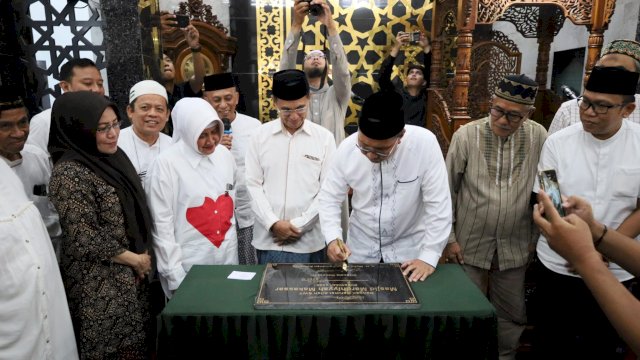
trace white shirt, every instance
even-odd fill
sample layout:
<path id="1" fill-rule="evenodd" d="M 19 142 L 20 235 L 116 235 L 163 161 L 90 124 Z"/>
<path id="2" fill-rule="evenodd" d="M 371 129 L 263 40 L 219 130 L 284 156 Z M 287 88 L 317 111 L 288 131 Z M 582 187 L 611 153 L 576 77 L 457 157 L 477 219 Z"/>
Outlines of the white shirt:
<path id="1" fill-rule="evenodd" d="M 550 135 L 562 129 L 577 123 L 581 123 L 578 103 L 576 99 L 572 99 L 561 104 L 560 108 L 557 111 L 549 128 L 548 133 Z M 640 94 L 635 94 L 636 103 L 636 107 L 626 120 L 636 123 L 640 123 Z"/>
<path id="2" fill-rule="evenodd" d="M 547 139 L 542 150 L 538 170 L 556 169 L 561 194 L 567 196 L 576 195 L 584 198 L 592 204 L 594 217 L 611 228 L 617 228 L 636 208 L 640 192 L 640 125 L 623 120 L 621 129 L 611 139 L 599 140 L 583 130 L 582 124 L 575 124 L 554 134 Z M 577 276 L 567 271 L 564 259 L 550 248 L 545 237 L 541 235 L 537 245 L 537 253 L 544 266 L 557 273 L 570 276 Z M 609 268 L 621 282 L 634 277 L 620 268 L 617 264 L 611 263 Z M 533 191 L 538 193 L 539 185 L 537 179 Z"/>
<path id="3" fill-rule="evenodd" d="M 157 266 L 163 288 L 167 297 L 171 297 L 172 291 L 177 289 L 189 270 L 193 265 L 230 264 L 238 264 L 237 238 L 234 213 L 236 168 L 233 157 L 227 148 L 219 144 L 211 155 L 203 155 L 198 152 L 197 141 L 198 137 L 213 118 L 218 122 L 221 136 L 223 126 L 212 107 L 204 100 L 195 98 L 185 101 L 194 103 L 192 108 L 188 108 L 182 115 L 191 121 L 184 121 L 180 129 L 180 140 L 168 149 L 160 154 L 149 170 L 145 180 L 145 191 L 154 221 L 153 238 L 153 246 L 157 260 Z"/>
<path id="4" fill-rule="evenodd" d="M 163 133 L 159 133 L 159 137 L 154 144 L 150 145 L 140 138 L 133 130 L 133 125 L 120 131 L 118 141 L 118 145 L 127 155 L 134 166 L 138 175 L 143 183 L 146 175 L 150 167 L 160 153 L 168 149 L 173 143 L 171 137 Z"/>
<path id="5" fill-rule="evenodd" d="M 32 201 L 40 213 L 47 229 L 50 237 L 57 237 L 61 235 L 62 231 L 59 222 L 59 217 L 53 205 L 48 199 L 49 183 L 52 169 L 48 154 L 44 152 L 39 148 L 30 144 L 26 144 L 20 153 L 22 157 L 22 161 L 13 167 L 6 158 L 0 157 L 8 163 L 21 181 L 28 198 Z M 39 186 L 39 191 L 34 192 L 35 186 Z"/>
<path id="6" fill-rule="evenodd" d="M 254 227 L 252 245 L 258 250 L 272 250 L 299 253 L 312 253 L 325 247 L 318 220 L 318 203 L 317 196 L 326 173 L 328 162 L 335 151 L 335 142 L 333 134 L 323 127 L 308 120 L 292 135 L 283 127 L 280 118 L 262 125 L 257 133 L 252 138 L 246 156 L 246 181 L 252 200 L 252 205 L 257 221 Z M 299 240 L 289 245 L 281 246 L 275 243 L 269 230 L 278 220 L 288 220 L 303 233 Z"/>
<path id="7" fill-rule="evenodd" d="M 0 275 L 0 343 L 0 359 L 78 359 L 76 344 L 64 288 L 52 245 L 38 211 L 27 198 L 20 181 L 4 161 L 0 161 Z"/>
<path id="8" fill-rule="evenodd" d="M 236 112 L 236 117 L 231 123 L 232 136 L 233 136 L 231 152 L 233 154 L 238 171 L 238 185 L 236 189 L 237 198 L 249 197 L 245 179 L 245 158 L 247 149 L 252 135 L 259 129 L 262 124 L 259 120 Z M 254 216 L 251 207 L 251 202 L 249 198 L 249 201 L 243 202 L 238 201 L 236 205 L 236 219 L 240 229 L 252 226 L 254 223 Z M 242 204 L 246 204 L 246 206 L 239 206 Z"/>
<path id="9" fill-rule="evenodd" d="M 381 163 L 373 163 L 356 147 L 357 133 L 353 134 L 343 141 L 338 148 L 319 197 L 320 201 L 320 220 L 324 237 L 327 244 L 343 235 L 340 223 L 340 207 L 349 187 L 353 189 L 347 243 L 352 253 L 349 260 L 355 263 L 377 263 L 382 258 L 386 262 L 402 262 L 418 258 L 435 268 L 450 234 L 452 219 L 452 208 L 447 173 L 443 156 L 435 136 L 429 130 L 406 124 L 406 131 L 392 155 Z"/>
<path id="10" fill-rule="evenodd" d="M 29 134 L 27 139 L 26 144 L 30 144 L 35 146 L 41 149 L 48 155 L 48 144 L 50 131 L 51 117 L 51 109 L 47 109 L 33 116 L 30 121 L 29 128 Z"/>

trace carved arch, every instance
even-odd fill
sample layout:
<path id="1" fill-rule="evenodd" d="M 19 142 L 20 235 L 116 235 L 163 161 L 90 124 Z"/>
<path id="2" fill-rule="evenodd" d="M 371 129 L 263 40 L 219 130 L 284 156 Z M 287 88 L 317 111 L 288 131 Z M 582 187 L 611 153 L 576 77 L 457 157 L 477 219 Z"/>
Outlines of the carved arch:
<path id="1" fill-rule="evenodd" d="M 468 108 L 470 118 L 475 119 L 482 118 L 488 114 L 491 98 L 498 83 L 504 76 L 511 74 L 516 74 L 520 72 L 522 54 L 519 50 L 516 44 L 503 33 L 499 31 L 492 31 L 489 39 L 475 43 L 472 48 L 471 63 L 471 85 L 469 91 L 469 102 Z"/>

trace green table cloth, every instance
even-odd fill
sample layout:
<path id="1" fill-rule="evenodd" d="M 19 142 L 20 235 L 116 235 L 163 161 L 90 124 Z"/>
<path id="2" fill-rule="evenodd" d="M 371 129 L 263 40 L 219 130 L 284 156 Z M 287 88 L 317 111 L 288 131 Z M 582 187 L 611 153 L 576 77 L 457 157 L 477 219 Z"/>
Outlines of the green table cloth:
<path id="1" fill-rule="evenodd" d="M 323 359 L 369 358 L 376 359 L 497 359 L 497 322 L 494 308 L 469 279 L 459 265 L 441 265 L 425 282 L 411 283 L 421 306 L 417 309 L 369 310 L 364 309 L 352 310 L 284 310 L 280 309 L 258 310 L 253 308 L 264 266 L 222 265 L 218 266 L 194 266 L 159 317 L 158 354 L 159 359 L 288 359 L 292 358 Z M 256 272 L 256 276 L 248 281 L 226 279 L 233 270 Z"/>

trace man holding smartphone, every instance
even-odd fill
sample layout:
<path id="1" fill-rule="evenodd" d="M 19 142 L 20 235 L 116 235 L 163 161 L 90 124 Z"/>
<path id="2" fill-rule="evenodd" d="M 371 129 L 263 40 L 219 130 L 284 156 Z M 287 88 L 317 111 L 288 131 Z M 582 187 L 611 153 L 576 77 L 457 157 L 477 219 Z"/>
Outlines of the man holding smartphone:
<path id="1" fill-rule="evenodd" d="M 280 63 L 280 70 L 295 69 L 299 43 L 302 35 L 302 26 L 312 6 L 323 8 L 315 18 L 326 27 L 328 34 L 327 39 L 329 43 L 331 70 L 333 83 L 329 85 L 327 75 L 329 71 L 327 57 L 324 51 L 318 50 L 310 50 L 305 56 L 303 66 L 310 88 L 310 101 L 307 118 L 313 122 L 321 125 L 333 133 L 337 145 L 345 138 L 344 121 L 351 94 L 351 79 L 346 56 L 342 42 L 338 33 L 337 23 L 333 20 L 331 10 L 327 3 L 323 0 L 296 0 L 293 10 L 291 29 L 285 40 Z"/>
<path id="2" fill-rule="evenodd" d="M 514 359 L 526 321 L 524 294 L 524 282 L 525 274 L 538 233 L 533 223 L 529 197 L 536 175 L 540 151 L 546 138 L 546 131 L 543 126 L 529 119 L 535 110 L 533 106 L 537 91 L 537 83 L 524 75 L 509 75 L 500 81 L 493 97 L 489 116 L 469 123 L 457 130 L 453 135 L 446 159 L 454 214 L 453 228 L 444 255 L 446 262 L 459 263 L 472 280 L 490 300 L 497 310 L 498 322 L 498 345 L 499 359 Z"/>
<path id="3" fill-rule="evenodd" d="M 577 101 L 581 122 L 550 135 L 543 147 L 538 167 L 539 171 L 555 169 L 560 190 L 563 195 L 583 197 L 593 205 L 593 213 L 604 225 L 632 238 L 638 236 L 640 186 L 640 125 L 626 120 L 635 109 L 635 93 L 639 75 L 622 67 L 596 67 L 592 71 L 582 96 Z M 540 236 L 536 250 L 541 263 L 537 285 L 537 299 L 540 312 L 536 329 L 538 336 L 535 348 L 539 353 L 538 358 L 578 358 L 611 359 L 622 358 L 620 349 L 624 349 L 624 344 L 581 279 L 566 260 L 552 249 L 544 236 Z M 628 287 L 634 276 L 613 263 L 608 263 L 609 268 L 619 281 Z M 604 237 L 607 227 L 597 237 Z M 540 188 L 536 182 L 534 193 Z"/>
<path id="4" fill-rule="evenodd" d="M 427 94 L 426 89 L 429 83 L 431 60 L 431 46 L 428 38 L 420 32 L 398 32 L 393 45 L 389 54 L 382 64 L 379 71 L 379 82 L 381 90 L 394 90 L 403 96 L 403 104 L 405 124 L 414 125 L 424 127 L 425 123 Z M 399 55 L 401 48 L 410 44 L 416 44 L 422 48 L 422 64 L 409 63 L 405 65 L 406 69 L 406 76 L 403 83 L 398 82 L 394 83 L 391 79 L 394 64 Z"/>

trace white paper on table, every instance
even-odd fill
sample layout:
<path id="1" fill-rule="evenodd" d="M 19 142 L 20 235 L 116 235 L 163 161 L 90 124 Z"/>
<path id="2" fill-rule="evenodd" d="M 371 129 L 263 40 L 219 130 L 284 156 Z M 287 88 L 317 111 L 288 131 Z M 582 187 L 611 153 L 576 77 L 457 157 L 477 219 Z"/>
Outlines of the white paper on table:
<path id="1" fill-rule="evenodd" d="M 233 271 L 232 271 L 228 277 L 228 279 L 241 280 L 251 280 L 256 274 L 257 273 L 253 272 Z"/>

